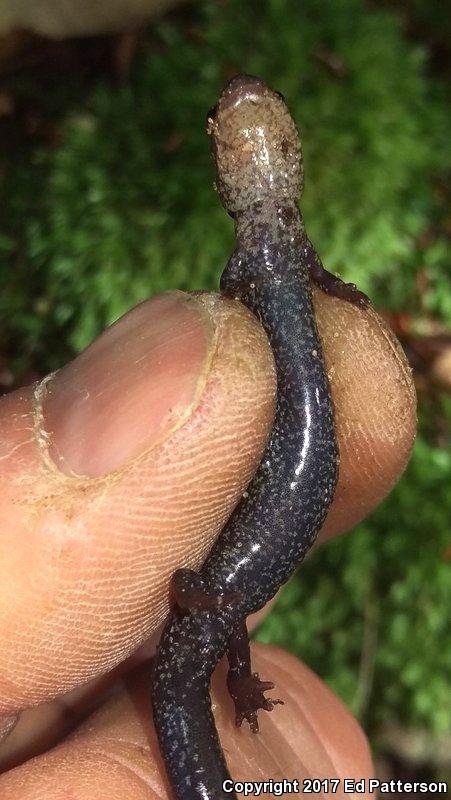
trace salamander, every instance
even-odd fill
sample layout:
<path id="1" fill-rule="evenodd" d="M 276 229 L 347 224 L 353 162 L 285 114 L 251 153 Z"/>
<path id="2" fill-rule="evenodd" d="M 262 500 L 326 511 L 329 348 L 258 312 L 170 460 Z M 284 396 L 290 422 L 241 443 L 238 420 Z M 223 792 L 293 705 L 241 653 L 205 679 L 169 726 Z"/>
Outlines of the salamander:
<path id="1" fill-rule="evenodd" d="M 265 694 L 274 685 L 252 673 L 245 618 L 271 599 L 301 561 L 314 542 L 332 501 L 337 479 L 339 458 L 334 429 L 333 408 L 311 298 L 311 279 L 325 291 L 364 306 L 369 301 L 353 284 L 346 284 L 326 271 L 308 238 L 297 203 L 303 187 L 303 170 L 299 134 L 282 96 L 256 77 L 241 75 L 229 81 L 207 121 L 217 173 L 216 184 L 222 204 L 235 221 L 236 247 L 221 276 L 220 287 L 222 294 L 240 301 L 257 316 L 269 339 L 275 359 L 277 379 L 277 401 L 273 427 L 260 464 L 199 572 L 181 568 L 173 575 L 172 588 L 175 606 L 164 628 L 155 659 L 152 683 L 153 712 L 158 739 L 175 799 L 186 800 L 220 800 L 234 796 L 223 790 L 223 781 L 230 777 L 213 720 L 209 692 L 212 671 L 226 652 L 229 660 L 228 687 L 235 704 L 237 725 L 246 719 L 254 732 L 258 731 L 257 710 L 269 710 L 282 701 L 269 699 Z"/>

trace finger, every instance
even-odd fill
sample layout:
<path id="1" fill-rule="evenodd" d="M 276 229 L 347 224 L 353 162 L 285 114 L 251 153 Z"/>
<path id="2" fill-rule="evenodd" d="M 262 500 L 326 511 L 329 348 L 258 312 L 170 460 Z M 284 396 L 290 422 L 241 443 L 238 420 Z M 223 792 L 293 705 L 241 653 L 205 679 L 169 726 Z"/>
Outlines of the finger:
<path id="1" fill-rule="evenodd" d="M 313 297 L 317 322 L 324 349 L 324 356 L 334 404 L 335 425 L 340 455 L 339 478 L 334 500 L 320 535 L 324 539 L 350 529 L 378 505 L 397 481 L 408 461 L 416 431 L 416 396 L 410 368 L 401 346 L 382 318 L 371 308 L 365 310 L 339 299 L 334 298 L 313 287 Z"/>
<path id="2" fill-rule="evenodd" d="M 234 726 L 232 704 L 225 691 L 225 664 L 217 671 L 213 684 L 213 706 L 220 736 L 233 780 L 268 780 L 275 777 L 301 781 L 306 778 L 367 779 L 373 776 L 371 759 L 365 737 L 355 720 L 343 705 L 323 683 L 294 657 L 275 648 L 253 645 L 253 662 L 262 676 L 276 681 L 278 696 L 285 700 L 284 708 L 276 707 L 273 713 L 260 713 L 260 735 L 254 735 L 246 728 L 238 729 Z M 120 800 L 124 797 L 146 800 L 170 797 L 169 790 L 150 717 L 147 670 L 129 681 L 128 688 L 91 717 L 74 735 L 52 751 L 0 777 L 0 792 L 3 800 L 59 800 L 69 797 L 79 800 Z M 341 783 L 335 795 L 339 798 L 346 797 Z M 318 797 L 328 797 L 326 791 Z"/>

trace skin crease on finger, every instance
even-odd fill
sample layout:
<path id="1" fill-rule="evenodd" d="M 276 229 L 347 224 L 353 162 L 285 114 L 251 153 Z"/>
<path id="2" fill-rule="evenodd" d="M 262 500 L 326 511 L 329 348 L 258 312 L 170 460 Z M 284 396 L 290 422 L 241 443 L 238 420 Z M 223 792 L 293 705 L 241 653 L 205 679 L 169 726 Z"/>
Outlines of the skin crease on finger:
<path id="1" fill-rule="evenodd" d="M 198 567 L 245 486 L 260 457 L 272 419 L 275 387 L 272 355 L 261 327 L 244 307 L 211 294 L 198 298 L 213 338 L 201 386 L 187 414 L 175 424 L 149 448 L 106 476 L 94 468 L 94 478 L 78 478 L 72 462 L 61 472 L 49 456 L 46 434 L 36 439 L 32 389 L 22 390 L 2 399 L 0 424 L 4 429 L 0 459 L 2 502 L 0 579 L 3 587 L 0 609 L 0 695 L 5 715 L 77 687 L 121 661 L 150 634 L 167 613 L 169 576 L 177 566 Z M 334 401 L 341 460 L 339 487 L 324 529 L 327 535 L 349 528 L 375 506 L 391 487 L 407 461 L 415 430 L 415 399 L 406 359 L 374 311 L 363 311 L 314 290 L 314 300 Z M 114 356 L 98 339 L 96 370 L 108 363 L 107 377 L 114 374 Z M 162 299 L 156 298 L 127 315 L 142 314 Z"/>
<path id="2" fill-rule="evenodd" d="M 357 723 L 343 705 L 317 677 L 294 657 L 276 648 L 253 645 L 253 661 L 261 674 L 271 673 L 286 702 L 282 712 L 264 716 L 259 736 L 252 736 L 246 727 L 237 731 L 234 725 L 232 705 L 225 689 L 225 662 L 221 664 L 213 679 L 212 700 L 215 717 L 234 779 L 259 781 L 284 777 L 289 780 L 311 778 L 373 778 L 371 758 L 365 738 Z M 153 798 L 168 798 L 170 794 L 153 727 L 150 721 L 150 705 L 148 691 L 148 666 L 128 677 L 125 689 L 89 718 L 76 732 L 55 749 L 0 777 L 1 800 L 121 800 L 125 797 L 146 800 Z M 341 783 L 335 796 L 341 798 L 347 797 Z M 318 798 L 329 796 L 320 792 Z M 359 797 L 370 797 L 365 793 Z"/>

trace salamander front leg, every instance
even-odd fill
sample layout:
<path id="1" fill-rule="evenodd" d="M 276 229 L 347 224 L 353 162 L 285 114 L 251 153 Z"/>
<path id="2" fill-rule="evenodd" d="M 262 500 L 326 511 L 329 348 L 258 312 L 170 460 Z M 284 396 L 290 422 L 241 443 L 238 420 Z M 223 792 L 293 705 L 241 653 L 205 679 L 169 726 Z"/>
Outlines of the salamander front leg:
<path id="1" fill-rule="evenodd" d="M 323 266 L 321 261 L 309 239 L 305 236 L 304 253 L 306 258 L 307 266 L 311 280 L 324 292 L 331 295 L 347 301 L 362 308 L 368 307 L 371 303 L 368 297 L 364 293 L 357 289 L 356 285 L 352 283 L 345 283 L 342 279 L 326 270 Z"/>
<path id="2" fill-rule="evenodd" d="M 259 729 L 257 711 L 261 709 L 268 711 L 272 711 L 275 705 L 284 703 L 280 699 L 267 699 L 263 693 L 274 688 L 274 683 L 270 681 L 260 681 L 258 673 L 251 673 L 250 649 L 247 628 L 244 620 L 235 633 L 231 641 L 228 652 L 229 670 L 227 678 L 227 684 L 230 695 L 234 701 L 236 714 L 236 725 L 240 727 L 244 719 L 248 721 L 251 731 L 256 734 Z"/>

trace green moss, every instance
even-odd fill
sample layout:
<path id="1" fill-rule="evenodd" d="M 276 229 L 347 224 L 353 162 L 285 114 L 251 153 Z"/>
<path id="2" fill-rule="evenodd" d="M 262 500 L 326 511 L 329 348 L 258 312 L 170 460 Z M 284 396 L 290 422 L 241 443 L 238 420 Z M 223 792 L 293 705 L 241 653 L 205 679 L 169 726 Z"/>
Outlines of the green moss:
<path id="1" fill-rule="evenodd" d="M 329 268 L 358 281 L 361 287 L 393 308 L 413 306 L 413 275 L 418 266 L 414 240 L 424 229 L 435 206 L 431 175 L 449 161 L 446 121 L 425 74 L 425 51 L 406 42 L 396 15 L 383 11 L 369 12 L 360 0 L 340 0 L 324 15 L 321 3 L 272 0 L 244 3 L 232 1 L 202 4 L 195 34 L 169 21 L 161 23 L 127 86 L 117 91 L 101 83 L 85 97 L 75 85 L 71 94 L 64 88 L 62 118 L 58 122 L 61 143 L 55 148 L 35 148 L 12 172 L 6 182 L 7 214 L 0 243 L 7 255 L 8 289 L 2 296 L 0 310 L 7 333 L 27 333 L 27 346 L 49 367 L 64 354 L 44 355 L 42 343 L 60 337 L 62 327 L 73 351 L 85 346 L 99 330 L 140 299 L 166 288 L 214 288 L 232 241 L 232 229 L 212 190 L 213 176 L 204 129 L 206 111 L 214 102 L 228 72 L 242 70 L 259 74 L 284 92 L 303 133 L 307 186 L 303 207 L 310 233 Z M 433 280 L 431 305 L 441 305 L 434 294 L 445 252 L 442 241 L 423 254 Z M 331 52 L 343 68 L 344 78 L 334 73 L 318 55 Z M 9 280 L 12 262 L 16 280 Z"/>

